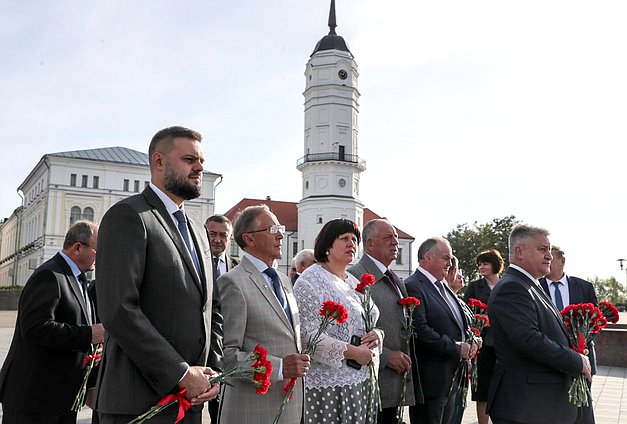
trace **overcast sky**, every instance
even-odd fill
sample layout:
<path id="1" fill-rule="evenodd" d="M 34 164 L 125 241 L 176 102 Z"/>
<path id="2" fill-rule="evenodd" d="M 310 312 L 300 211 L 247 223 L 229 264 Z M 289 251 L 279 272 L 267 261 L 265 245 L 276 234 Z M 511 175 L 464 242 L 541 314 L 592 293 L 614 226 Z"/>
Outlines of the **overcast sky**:
<path id="1" fill-rule="evenodd" d="M 358 63 L 360 78 L 359 156 L 367 161 L 367 169 L 361 176 L 361 200 L 370 208 L 416 238 L 418 243 L 429 236 L 446 234 L 458 224 L 490 221 L 507 215 L 548 228 L 567 255 L 567 273 L 585 278 L 614 276 L 626 282 L 616 260 L 627 256 L 625 212 L 627 141 L 627 26 L 625 22 L 627 3 L 620 1 L 493 1 L 337 0 L 337 33 L 345 38 Z M 0 119 L 2 156 L 0 170 L 0 216 L 7 217 L 21 202 L 15 190 L 45 153 L 116 146 L 145 151 L 154 132 L 175 123 L 199 130 L 205 137 L 206 168 L 225 177 L 217 189 L 216 210 L 222 213 L 243 197 L 298 201 L 301 196 L 301 176 L 294 166 L 303 153 L 303 98 L 305 65 L 318 40 L 327 34 L 329 1 L 251 0 L 223 1 L 32 1 L 4 0 L 0 6 Z"/>

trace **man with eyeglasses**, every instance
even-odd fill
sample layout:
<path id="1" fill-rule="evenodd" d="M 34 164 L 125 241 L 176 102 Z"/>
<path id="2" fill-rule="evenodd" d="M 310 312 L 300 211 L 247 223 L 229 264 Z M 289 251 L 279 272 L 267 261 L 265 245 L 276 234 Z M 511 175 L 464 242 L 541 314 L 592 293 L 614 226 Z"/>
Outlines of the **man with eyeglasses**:
<path id="1" fill-rule="evenodd" d="M 292 378 L 297 378 L 293 398 L 287 405 L 281 417 L 281 423 L 301 423 L 304 402 L 302 378 L 310 368 L 309 356 L 301 354 L 300 325 L 298 310 L 288 277 L 274 269 L 275 260 L 281 257 L 283 236 L 285 229 L 266 205 L 246 207 L 238 216 L 234 225 L 234 239 L 244 252 L 241 263 L 217 280 L 224 320 L 224 366 L 228 367 L 241 361 L 245 361 L 258 343 L 268 351 L 267 357 L 272 363 L 271 387 L 265 396 L 256 395 L 255 387 L 248 381 L 238 380 L 225 387 L 221 402 L 220 423 L 250 423 L 271 422 L 275 417 L 285 396 L 284 387 Z"/>
<path id="2" fill-rule="evenodd" d="M 84 376 L 83 362 L 93 345 L 103 342 L 104 330 L 103 325 L 95 322 L 95 311 L 89 296 L 84 273 L 94 269 L 98 226 L 90 222 L 78 221 L 71 226 L 66 234 L 62 250 L 35 270 L 26 283 L 20 299 L 14 336 L 0 375 L 0 400 L 3 405 L 3 424 L 55 423 L 64 424 L 76 423 L 77 415 L 71 408 Z"/>

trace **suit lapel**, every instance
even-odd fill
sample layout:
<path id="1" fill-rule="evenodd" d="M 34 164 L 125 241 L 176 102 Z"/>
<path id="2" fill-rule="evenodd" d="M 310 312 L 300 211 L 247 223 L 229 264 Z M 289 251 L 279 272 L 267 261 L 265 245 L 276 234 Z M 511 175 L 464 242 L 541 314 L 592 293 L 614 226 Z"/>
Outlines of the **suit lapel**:
<path id="1" fill-rule="evenodd" d="M 525 283 L 536 295 L 540 302 L 544 304 L 545 307 L 551 311 L 556 318 L 565 336 L 568 338 L 568 332 L 564 324 L 562 317 L 549 296 L 542 287 L 537 284 L 524 274 L 516 269 L 509 268 L 507 272 L 513 272 L 518 278 L 522 278 Z"/>
<path id="2" fill-rule="evenodd" d="M 407 297 L 407 293 L 405 288 L 400 286 L 403 284 L 399 281 L 390 281 L 390 278 L 386 274 L 382 273 L 378 266 L 364 253 L 360 261 L 366 272 L 371 274 L 375 276 L 375 281 L 378 283 L 384 284 L 387 290 L 394 294 L 395 298 L 399 296 L 394 286 L 395 285 L 399 287 L 399 289 L 403 295 L 403 297 Z M 356 277 L 360 280 L 361 276 Z"/>
<path id="3" fill-rule="evenodd" d="M 153 214 L 172 240 L 187 267 L 189 272 L 197 286 L 203 296 L 205 296 L 205 291 L 201 282 L 200 277 L 197 272 L 190 254 L 181 235 L 172 218 L 165 207 L 163 203 L 155 193 L 148 186 L 143 193 L 147 201 L 154 209 L 152 210 Z M 191 231 L 194 242 L 196 239 L 195 231 Z M 201 254 L 198 259 L 201 260 Z M 199 245 L 196 242 L 196 247 Z"/>
<path id="4" fill-rule="evenodd" d="M 431 297 L 435 299 L 446 312 L 453 322 L 459 327 L 460 325 L 454 315 L 450 307 L 442 295 L 434 285 L 429 279 L 428 277 L 423 274 L 419 271 L 416 271 L 421 275 L 420 279 L 425 288 L 431 295 Z M 464 329 L 459 328 L 463 333 Z"/>
<path id="5" fill-rule="evenodd" d="M 295 332 L 277 298 L 271 285 L 262 274 L 250 261 L 243 257 L 241 264 L 249 275 L 249 278 L 265 298 L 275 312 L 286 326 L 293 332 Z M 285 284 L 279 273 L 279 277 L 285 293 L 287 296 L 287 291 L 285 288 Z M 291 309 L 294 302 L 288 300 Z M 290 296 L 286 297 L 293 297 L 290 290 Z"/>
<path id="6" fill-rule="evenodd" d="M 64 272 L 65 278 L 67 283 L 70 287 L 76 299 L 80 306 L 84 319 L 86 323 L 90 323 L 89 315 L 86 302 L 85 297 L 82 292 L 78 281 L 74 276 L 72 271 L 70 267 L 66 261 L 58 252 L 55 256 L 55 261 L 57 262 Z"/>
<path id="7" fill-rule="evenodd" d="M 568 284 L 569 294 L 569 304 L 585 303 L 589 301 L 585 299 L 585 297 L 581 285 L 576 282 L 575 280 L 570 278 L 566 276 Z"/>

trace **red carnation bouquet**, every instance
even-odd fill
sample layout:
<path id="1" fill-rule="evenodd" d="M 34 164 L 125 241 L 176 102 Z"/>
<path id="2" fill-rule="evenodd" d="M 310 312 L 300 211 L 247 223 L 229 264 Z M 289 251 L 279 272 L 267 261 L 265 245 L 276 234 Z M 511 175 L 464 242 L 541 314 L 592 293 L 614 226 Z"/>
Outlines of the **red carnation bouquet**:
<path id="1" fill-rule="evenodd" d="M 490 322 L 487 313 L 487 305 L 478 299 L 470 298 L 467 303 L 474 315 L 471 325 L 471 331 L 475 337 L 481 337 L 482 333 L 484 329 L 490 327 Z M 473 389 L 476 390 L 478 382 L 478 375 L 477 358 L 480 353 L 478 351 L 476 356 L 471 358 L 470 383 Z"/>
<path id="2" fill-rule="evenodd" d="M 591 303 L 583 303 L 581 304 L 574 304 L 566 306 L 560 313 L 565 324 L 572 348 L 577 352 L 583 355 L 589 342 L 607 325 L 607 321 L 604 317 L 600 309 Z M 572 380 L 569 390 L 569 401 L 579 407 L 590 405 L 590 395 L 584 374 L 580 374 Z"/>
<path id="3" fill-rule="evenodd" d="M 227 367 L 223 373 L 212 376 L 209 380 L 210 384 L 226 383 L 233 378 L 243 378 L 249 381 L 255 386 L 257 394 L 266 394 L 270 386 L 270 377 L 272 373 L 272 366 L 271 362 L 267 360 L 267 351 L 258 343 L 247 360 L 253 364 L 249 365 L 238 364 Z M 154 406 L 144 413 L 127 424 L 139 424 L 149 420 L 167 408 L 177 403 L 179 404 L 179 408 L 175 424 L 181 421 L 184 417 L 186 411 L 191 407 L 191 403 L 186 397 L 186 389 L 182 389 L 175 394 L 169 394 L 165 396 Z"/>
<path id="4" fill-rule="evenodd" d="M 90 353 L 84 358 L 83 365 L 85 369 L 85 373 L 81 385 L 70 410 L 77 412 L 81 409 L 85 402 L 85 396 L 86 398 L 88 380 L 91 373 L 94 368 L 100 361 L 102 350 L 102 343 L 99 344 L 91 345 Z"/>
<path id="5" fill-rule="evenodd" d="M 619 319 L 619 312 L 617 308 L 610 302 L 606 301 L 601 301 L 598 306 L 601 312 L 608 322 L 609 323 L 616 324 Z"/>
<path id="6" fill-rule="evenodd" d="M 347 320 L 348 314 L 345 307 L 340 303 L 328 300 L 323 302 L 322 307 L 319 312 L 322 318 L 320 325 L 316 334 L 310 337 L 302 353 L 312 356 L 321 340 L 323 334 L 332 322 L 336 322 L 341 325 Z M 272 424 L 278 424 L 281 416 L 287 404 L 292 398 L 297 378 L 293 378 L 283 387 L 286 394 L 283 400 L 277 415 Z"/>
<path id="7" fill-rule="evenodd" d="M 409 354 L 412 340 L 415 333 L 413 323 L 413 313 L 415 308 L 421 304 L 420 300 L 414 297 L 406 297 L 399 300 L 398 304 L 402 306 L 404 314 L 403 331 L 402 335 L 405 340 L 406 346 L 406 352 Z M 396 417 L 398 424 L 403 424 L 403 410 L 406 398 L 407 380 L 409 371 L 405 371 L 402 380 L 402 389 L 400 401 L 397 410 Z"/>
<path id="8" fill-rule="evenodd" d="M 372 286 L 376 283 L 376 279 L 374 275 L 366 273 L 362 274 L 360 283 L 356 286 L 356 291 L 364 296 L 361 297 L 361 304 L 363 311 L 362 317 L 364 321 L 366 334 L 374 329 L 374 324 L 372 320 L 372 312 L 374 305 L 371 295 Z M 374 397 L 375 393 L 379 401 L 377 405 L 381 406 L 379 389 L 376 371 L 372 361 L 367 365 L 369 366 L 370 382 L 370 389 L 368 393 L 368 422 L 373 422 L 376 418 L 374 414 Z"/>

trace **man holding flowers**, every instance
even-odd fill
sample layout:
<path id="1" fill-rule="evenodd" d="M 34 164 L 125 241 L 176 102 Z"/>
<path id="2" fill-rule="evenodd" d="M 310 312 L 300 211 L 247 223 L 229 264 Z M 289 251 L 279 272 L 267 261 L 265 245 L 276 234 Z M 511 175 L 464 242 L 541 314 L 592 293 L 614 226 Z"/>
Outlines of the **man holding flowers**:
<path id="1" fill-rule="evenodd" d="M 582 373 L 591 381 L 590 363 L 587 357 L 571 349 L 566 330 L 559 313 L 540 285 L 538 279 L 549 273 L 552 257 L 548 231 L 542 228 L 521 224 L 513 228 L 509 238 L 510 266 L 493 290 L 488 303 L 488 311 L 497 360 L 488 396 L 488 412 L 494 424 L 513 423 L 575 423 L 579 412 L 576 406 L 569 402 L 568 393 L 571 378 Z"/>
<path id="2" fill-rule="evenodd" d="M 414 312 L 415 344 L 420 379 L 423 383 L 424 404 L 410 407 L 410 416 L 412 423 L 449 424 L 453 415 L 457 390 L 454 385 L 460 385 L 460 377 L 457 372 L 461 362 L 475 356 L 478 346 L 468 335 L 471 320 L 470 311 L 461 302 L 448 286 L 445 281 L 453 256 L 450 244 L 445 238 L 433 237 L 423 241 L 418 250 L 419 268 L 405 281 L 408 294 L 420 300 L 421 304 Z"/>
<path id="3" fill-rule="evenodd" d="M 358 263 L 348 268 L 348 272 L 360 279 L 363 274 L 372 274 L 377 282 L 371 288 L 372 299 L 379 309 L 380 314 L 378 326 L 385 334 L 380 361 L 378 377 L 382 409 L 379 413 L 377 423 L 394 423 L 401 396 L 404 372 L 408 372 L 407 391 L 404 406 L 414 406 L 414 385 L 412 381 L 412 367 L 414 360 L 412 353 L 405 350 L 406 342 L 403 338 L 403 327 L 404 317 L 403 306 L 397 302 L 402 298 L 407 297 L 407 291 L 404 284 L 388 266 L 396 259 L 398 252 L 398 233 L 387 219 L 373 219 L 364 226 L 362 234 L 364 253 Z M 418 402 L 422 404 L 422 390 L 418 376 L 416 384 Z"/>
<path id="4" fill-rule="evenodd" d="M 299 312 L 289 278 L 273 268 L 274 260 L 281 257 L 283 236 L 285 229 L 265 204 L 245 208 L 238 216 L 234 224 L 234 240 L 244 251 L 242 262 L 217 280 L 224 320 L 224 368 L 246 360 L 256 345 L 261 343 L 267 350 L 267 359 L 272 363 L 271 386 L 265 396 L 259 396 L 254 387 L 247 381 L 234 379 L 224 389 L 221 401 L 219 423 L 271 423 L 283 403 L 285 383 L 297 377 L 292 400 L 286 404 L 281 417 L 280 423 L 301 423 L 304 402 L 302 377 L 308 372 L 310 364 L 308 355 L 299 353 L 301 349 Z"/>

